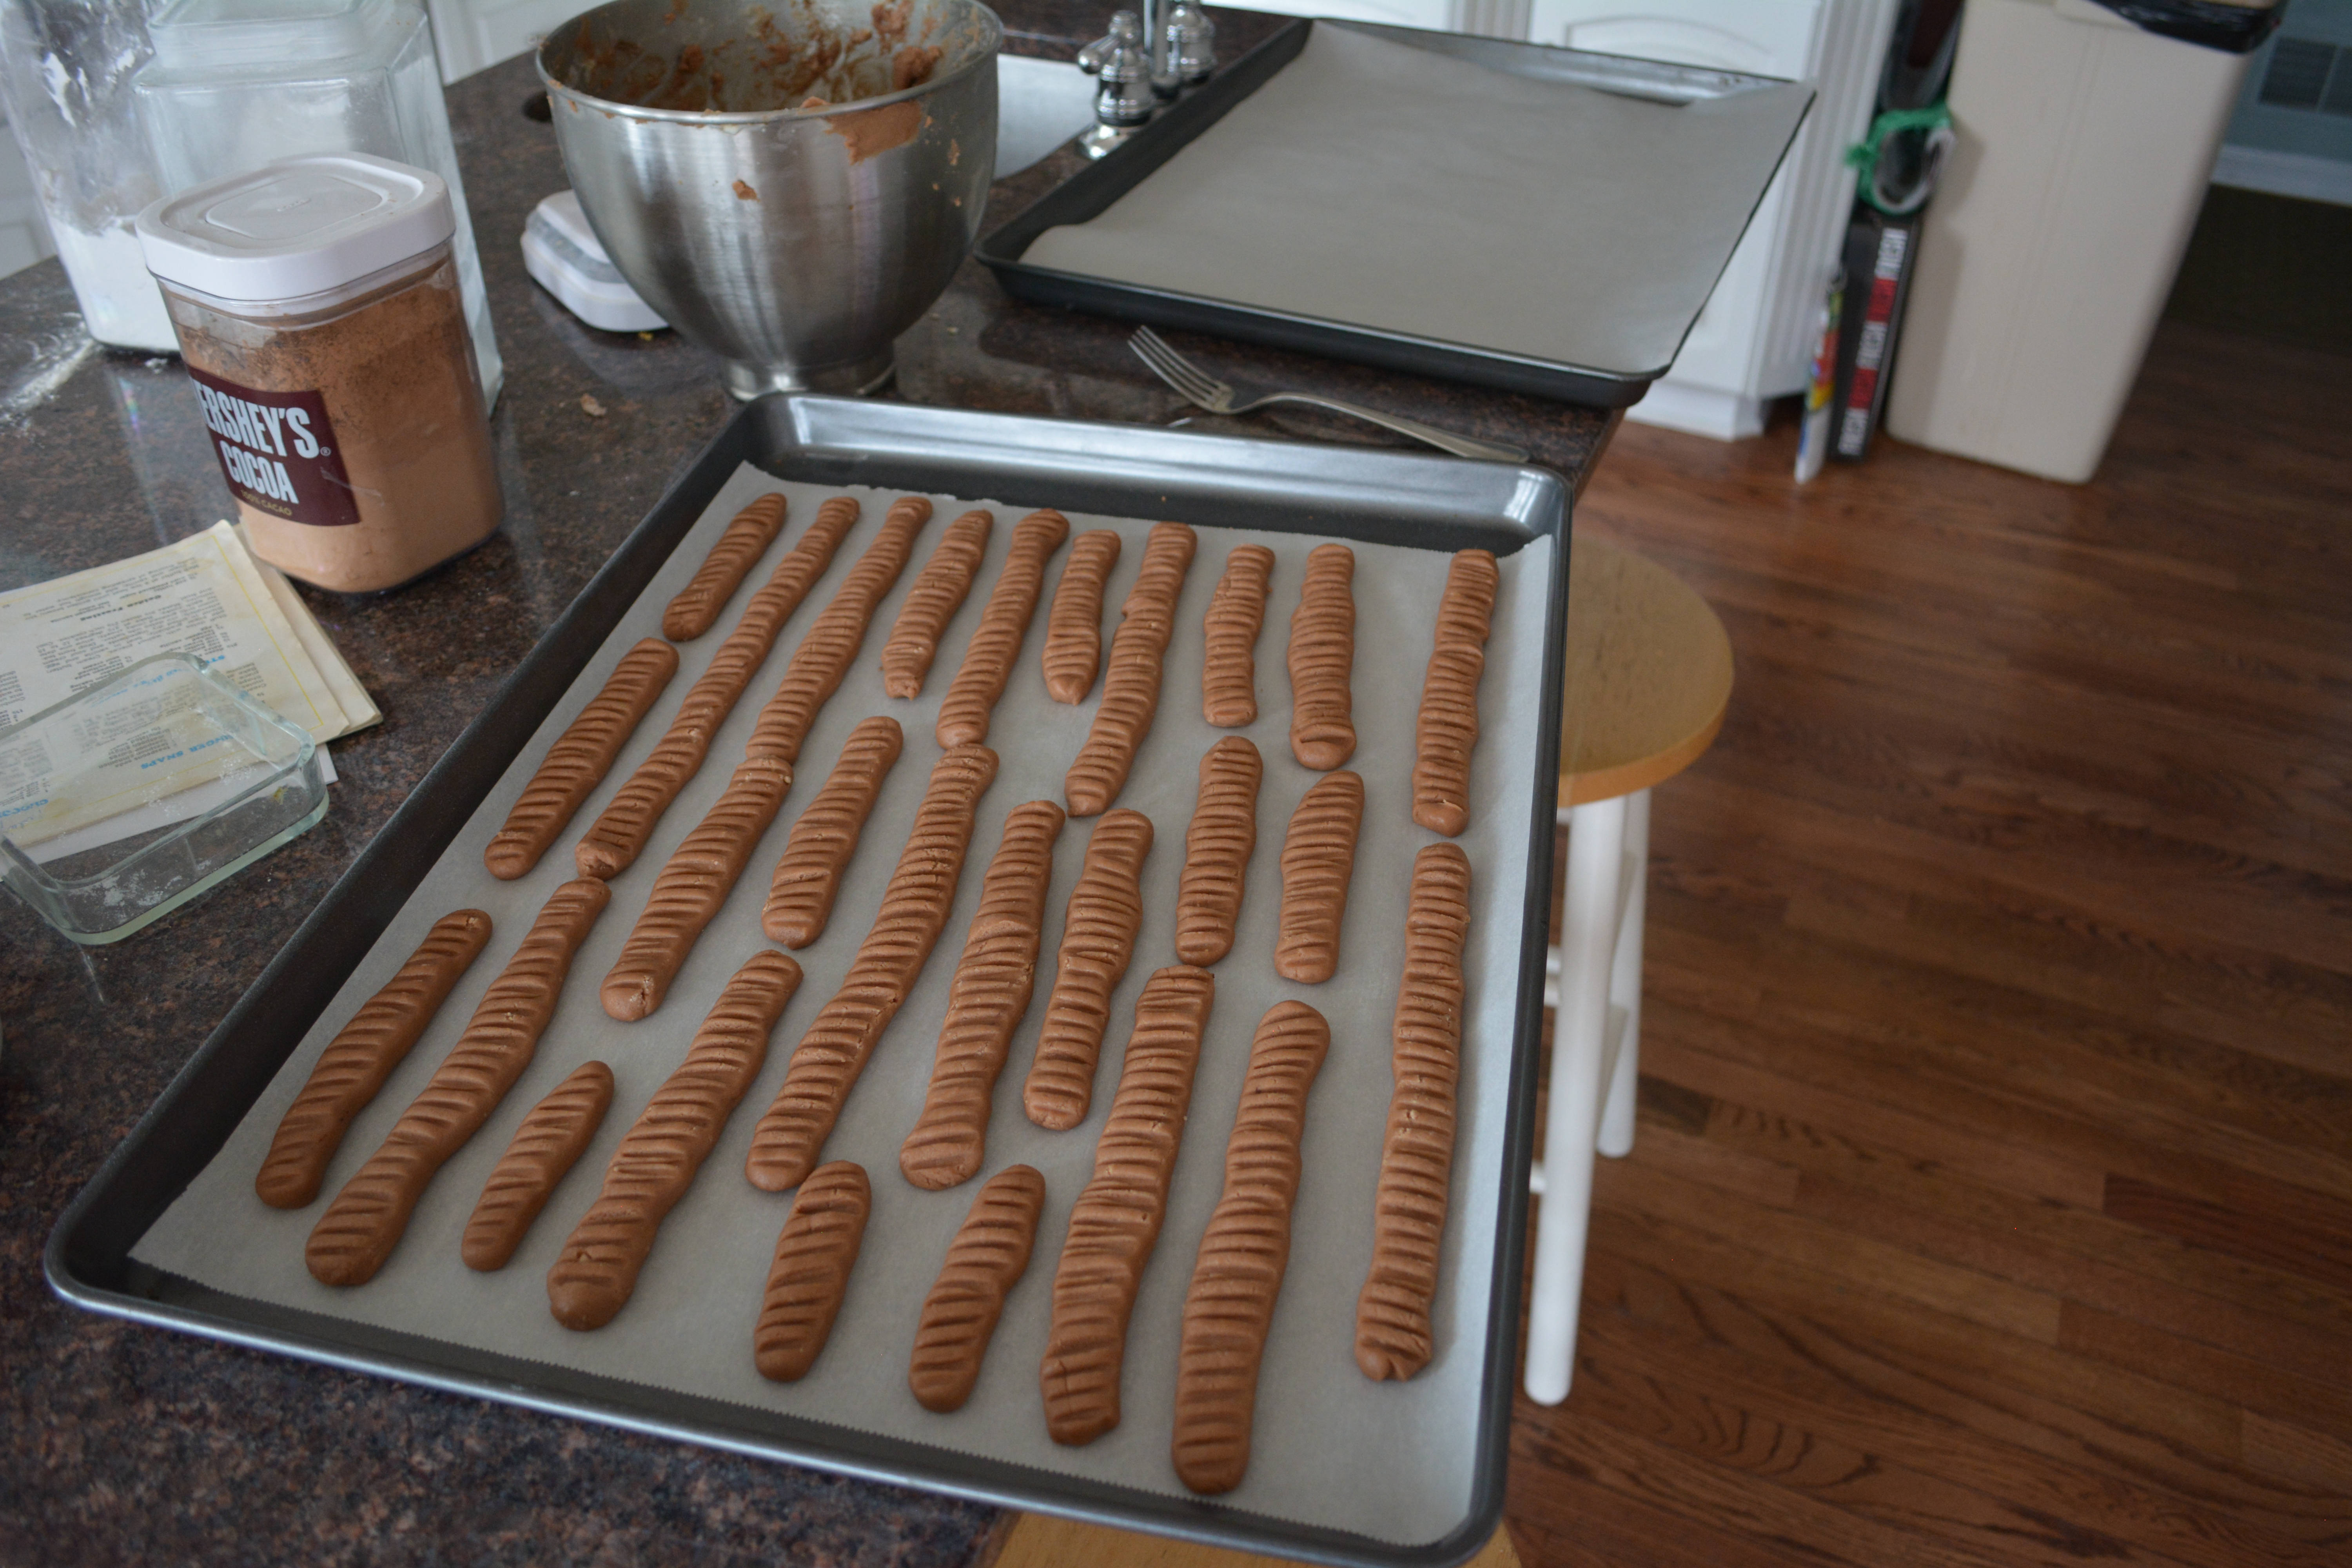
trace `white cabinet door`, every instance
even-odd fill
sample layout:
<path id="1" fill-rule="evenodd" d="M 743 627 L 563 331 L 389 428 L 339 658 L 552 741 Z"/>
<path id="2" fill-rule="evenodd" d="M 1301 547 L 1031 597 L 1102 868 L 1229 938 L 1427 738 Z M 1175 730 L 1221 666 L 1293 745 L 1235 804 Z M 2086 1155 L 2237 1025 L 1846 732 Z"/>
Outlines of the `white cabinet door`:
<path id="1" fill-rule="evenodd" d="M 1804 76 L 1822 0 L 1531 0 L 1530 41 L 1607 53 L 1785 78 Z"/>

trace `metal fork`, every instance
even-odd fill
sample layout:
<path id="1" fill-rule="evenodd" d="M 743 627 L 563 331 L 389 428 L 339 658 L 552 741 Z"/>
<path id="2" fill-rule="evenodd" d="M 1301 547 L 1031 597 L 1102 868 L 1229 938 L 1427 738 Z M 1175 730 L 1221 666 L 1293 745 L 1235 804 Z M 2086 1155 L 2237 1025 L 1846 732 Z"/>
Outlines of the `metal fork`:
<path id="1" fill-rule="evenodd" d="M 1154 374 L 1189 402 L 1210 412 L 1230 416 L 1244 414 L 1276 402 L 1303 404 L 1360 418 L 1463 458 L 1518 463 L 1528 460 L 1529 454 L 1518 447 L 1484 441 L 1439 429 L 1413 420 L 1317 395 L 1295 392 L 1276 392 L 1236 404 L 1234 387 L 1208 374 L 1172 349 L 1149 327 L 1140 327 L 1130 336 L 1129 346 Z"/>

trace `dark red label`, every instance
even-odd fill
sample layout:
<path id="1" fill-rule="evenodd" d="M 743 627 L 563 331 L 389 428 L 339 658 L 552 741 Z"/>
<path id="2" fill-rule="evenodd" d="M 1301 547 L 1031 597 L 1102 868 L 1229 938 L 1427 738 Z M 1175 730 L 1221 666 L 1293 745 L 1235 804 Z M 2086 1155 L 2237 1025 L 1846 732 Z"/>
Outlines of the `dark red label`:
<path id="1" fill-rule="evenodd" d="M 322 395 L 317 391 L 257 391 L 239 386 L 190 366 L 188 372 L 195 386 L 229 489 L 247 505 L 285 520 L 320 526 L 345 526 L 361 521 L 356 500 L 339 454 Z"/>

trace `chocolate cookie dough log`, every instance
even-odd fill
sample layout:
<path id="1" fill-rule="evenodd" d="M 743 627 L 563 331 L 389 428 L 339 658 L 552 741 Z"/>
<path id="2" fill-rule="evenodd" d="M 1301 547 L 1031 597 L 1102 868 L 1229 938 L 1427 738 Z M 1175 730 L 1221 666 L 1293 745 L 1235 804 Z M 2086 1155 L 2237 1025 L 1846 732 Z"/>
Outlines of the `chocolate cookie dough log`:
<path id="1" fill-rule="evenodd" d="M 793 1382 L 807 1374 L 826 1343 L 859 1253 L 871 1205 L 870 1183 L 862 1166 L 838 1160 L 817 1168 L 802 1185 L 776 1247 L 754 1332 L 754 1358 L 760 1373 L 772 1381 Z"/>
<path id="2" fill-rule="evenodd" d="M 1175 605 L 1197 543 L 1192 529 L 1181 523 L 1160 522 L 1150 529 L 1139 574 L 1127 597 L 1105 675 L 1103 694 L 1087 740 L 1066 777 L 1066 799 L 1072 816 L 1095 816 L 1109 806 L 1123 787 L 1136 754 L 1151 728 L 1160 692 L 1165 651 L 1172 634 Z"/>
<path id="3" fill-rule="evenodd" d="M 1217 741 L 1201 759 L 1197 804 L 1186 834 L 1186 858 L 1179 884 L 1175 953 L 1183 963 L 1204 965 L 1219 962 L 1231 949 L 1244 893 L 1247 868 L 1256 843 L 1256 799 L 1263 774 L 1262 758 L 1254 743 L 1242 736 L 1227 736 Z"/>
<path id="4" fill-rule="evenodd" d="M 732 519 L 689 584 L 676 595 L 665 610 L 662 626 L 664 637 L 677 642 L 693 641 L 708 631 L 727 601 L 780 531 L 786 515 L 787 497 L 779 491 L 756 499 Z"/>
<path id="5" fill-rule="evenodd" d="M 1259 544 L 1242 544 L 1231 551 L 1204 618 L 1205 657 L 1202 679 L 1203 714 L 1208 724 L 1224 729 L 1254 724 L 1258 715 L 1255 681 L 1255 647 L 1262 627 L 1275 559 L 1272 550 Z"/>
<path id="6" fill-rule="evenodd" d="M 1356 559 L 1350 547 L 1329 542 L 1309 552 L 1300 602 L 1291 622 L 1287 663 L 1294 698 L 1290 738 L 1295 757 L 1303 766 L 1326 771 L 1339 767 L 1350 758 L 1356 746 L 1351 690 L 1355 613 L 1351 584 Z"/>
<path id="7" fill-rule="evenodd" d="M 1471 549 L 1454 555 L 1441 600 L 1416 726 L 1416 759 L 1412 775 L 1412 816 L 1417 824 L 1450 837 L 1467 826 L 1471 758 L 1478 734 L 1477 692 L 1499 580 L 1496 559 L 1488 551 Z"/>
<path id="8" fill-rule="evenodd" d="M 997 755 L 983 746 L 951 748 L 938 763 L 872 927 L 839 987 L 803 1036 L 776 1095 L 756 1128 L 746 1163 L 746 1175 L 753 1186 L 771 1192 L 788 1190 L 806 1179 L 847 1098 L 885 1030 L 916 984 L 950 910 L 973 828 L 975 806 L 997 772 Z"/>
<path id="9" fill-rule="evenodd" d="M 1042 508 L 1015 525 L 1011 548 L 956 674 L 942 700 L 934 733 L 941 747 L 983 742 L 988 737 L 993 708 L 1003 694 L 1034 613 L 1042 586 L 1045 563 L 1069 534 L 1067 521 L 1059 512 Z"/>
<path id="10" fill-rule="evenodd" d="M 1415 858 L 1406 928 L 1406 952 L 1393 1021 L 1393 1088 L 1376 1193 L 1373 1258 L 1358 1306 L 1355 1354 L 1362 1373 L 1373 1380 L 1409 1379 L 1432 1359 L 1432 1310 L 1445 1221 L 1456 1124 L 1461 1018 L 1465 991 L 1462 957 L 1469 920 L 1470 864 L 1459 846 L 1443 842 L 1423 847 Z"/>
<path id="11" fill-rule="evenodd" d="M 1165 1215 L 1169 1187 L 1185 1121 L 1202 1037 L 1214 996 L 1214 976 L 1196 967 L 1160 969 L 1145 984 L 1117 1091 L 1097 1147 L 1092 1178 L 1075 1205 L 1054 1285 L 1050 1337 L 1040 1372 L 1050 1437 L 1065 1445 L 1087 1444 L 1118 1425 L 1120 1376 L 1129 1319 Z"/>
<path id="12" fill-rule="evenodd" d="M 584 1062 L 527 1114 L 488 1179 L 462 1237 L 460 1254 L 467 1266 L 480 1272 L 501 1269 L 510 1259 L 553 1191 L 592 1142 L 611 1105 L 614 1088 L 612 1069 L 600 1060 Z"/>
<path id="13" fill-rule="evenodd" d="M 1237 1115 L 1228 1142 L 1223 1191 L 1202 1236 L 1182 1318 L 1171 1453 L 1178 1477 L 1194 1492 L 1217 1495 L 1239 1486 L 1248 1468 L 1255 1395 L 1265 1344 L 1289 1255 L 1292 1213 L 1301 1176 L 1300 1149 L 1307 1095 L 1328 1050 L 1329 1026 L 1319 1012 L 1301 1002 L 1281 1001 L 1265 1015 L 1255 1032 Z"/>
<path id="14" fill-rule="evenodd" d="M 598 694 L 580 713 L 552 745 L 485 851 L 486 868 L 501 879 L 513 880 L 530 872 L 572 819 L 578 807 L 600 784 L 636 727 L 677 671 L 677 650 L 659 638 L 645 638 L 624 656 Z"/>
<path id="15" fill-rule="evenodd" d="M 1014 1164 L 984 1183 L 950 1245 L 940 1273 L 924 1303 L 910 1359 L 908 1384 L 918 1402 L 935 1413 L 953 1413 L 969 1400 L 1009 1292 L 1028 1268 L 1045 1190 L 1043 1174 L 1026 1164 Z"/>
<path id="16" fill-rule="evenodd" d="M 919 698 L 937 654 L 939 640 L 967 597 L 985 553 L 994 520 L 991 511 L 976 509 L 955 520 L 919 573 L 894 623 L 880 657 L 886 693 L 894 698 Z"/>
<path id="17" fill-rule="evenodd" d="M 1282 895 L 1274 968 L 1281 977 L 1306 984 L 1328 980 L 1337 968 L 1340 935 L 1365 799 L 1361 778 L 1353 772 L 1332 773 L 1307 790 L 1290 820 L 1281 858 Z"/>
<path id="18" fill-rule="evenodd" d="M 326 1168 L 353 1120 L 371 1100 L 429 1026 L 438 1008 L 486 945 L 492 930 L 492 919 L 481 910 L 456 910 L 439 919 L 395 975 L 361 1007 L 327 1045 L 306 1083 L 284 1115 L 256 1179 L 257 1194 L 270 1207 L 303 1208 L 316 1197 Z"/>
<path id="19" fill-rule="evenodd" d="M 575 1226 L 546 1278 L 550 1309 L 556 1321 L 582 1331 L 604 1326 L 626 1305 L 667 1215 L 685 1194 L 766 1058 L 771 1034 L 802 980 L 802 968 L 785 954 L 762 950 L 738 969 L 695 1034 L 687 1055 L 628 1130 L 605 1169 L 599 1195 Z"/>
<path id="20" fill-rule="evenodd" d="M 791 949 L 805 948 L 823 934 L 845 873 L 882 785 L 903 751 L 903 731 L 896 719 L 881 714 L 863 720 L 852 732 L 823 789 L 794 824 L 774 873 L 762 914 L 762 928 L 767 937 Z"/>
<path id="21" fill-rule="evenodd" d="M 655 880 L 646 904 L 600 990 L 603 1010 L 615 1021 L 638 1021 L 657 1009 L 702 931 L 719 912 L 777 812 L 793 779 L 791 764 L 755 756 L 738 766 L 717 803 L 677 847 Z"/>
<path id="22" fill-rule="evenodd" d="M 358 1286 L 374 1276 L 398 1242 L 418 1199 L 436 1173 L 479 1129 L 530 1062 L 539 1038 L 551 1016 L 573 958 L 612 895 L 604 882 L 584 879 L 564 883 L 551 894 L 512 958 L 485 993 L 463 1035 L 377 1150 L 331 1202 L 308 1239 L 305 1264 L 320 1283 Z"/>
<path id="23" fill-rule="evenodd" d="M 932 1191 L 956 1185 L 977 1173 L 983 1156 L 993 1088 L 1006 1058 L 1011 1040 L 1032 1000 L 1054 849 L 1066 816 L 1055 803 L 1034 800 L 1013 809 L 983 880 L 982 897 L 951 984 L 926 1102 L 901 1150 L 901 1171 L 908 1183 Z"/>
<path id="24" fill-rule="evenodd" d="M 1081 703 L 1091 690 L 1101 656 L 1100 621 L 1106 587 L 1121 552 L 1121 536 L 1110 530 L 1091 530 L 1077 536 L 1049 608 L 1047 636 L 1040 657 L 1048 694 L 1055 700 L 1067 704 Z"/>
<path id="25" fill-rule="evenodd" d="M 1055 976 L 1035 1054 L 1023 1090 L 1025 1113 L 1034 1124 L 1058 1131 L 1076 1126 L 1087 1115 L 1112 995 L 1129 968 L 1141 920 L 1140 874 L 1155 837 L 1152 824 L 1140 813 L 1122 808 L 1104 816 L 1089 839 L 1079 879 L 1069 898 Z"/>
<path id="26" fill-rule="evenodd" d="M 574 848 L 575 863 L 581 874 L 608 879 L 633 865 L 664 811 L 701 767 L 714 736 L 772 649 L 782 628 L 830 563 L 841 541 L 859 519 L 858 502 L 844 496 L 824 501 L 810 527 L 774 568 L 768 583 L 753 595 L 738 621 L 688 692 L 659 743 L 623 785 Z"/>
<path id="27" fill-rule="evenodd" d="M 746 754 L 795 762 L 810 727 L 855 660 L 880 600 L 891 590 L 909 557 L 915 538 L 931 516 L 931 504 L 921 497 L 908 497 L 893 503 L 879 531 L 793 652 L 779 687 L 761 710 Z"/>

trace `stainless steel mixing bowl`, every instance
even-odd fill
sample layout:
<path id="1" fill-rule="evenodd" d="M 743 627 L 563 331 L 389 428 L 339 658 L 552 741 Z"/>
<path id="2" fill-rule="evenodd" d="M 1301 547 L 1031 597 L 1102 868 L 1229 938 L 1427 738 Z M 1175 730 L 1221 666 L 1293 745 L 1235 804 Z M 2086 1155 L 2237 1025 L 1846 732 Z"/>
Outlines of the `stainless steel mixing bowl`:
<path id="1" fill-rule="evenodd" d="M 999 18 L 977 0 L 904 0 L 887 5 L 848 0 L 615 0 L 556 28 L 537 54 L 565 164 L 586 216 L 614 263 L 646 301 L 685 335 L 724 357 L 729 390 L 746 399 L 772 390 L 871 391 L 890 377 L 893 342 L 940 295 L 976 237 L 995 160 Z"/>

